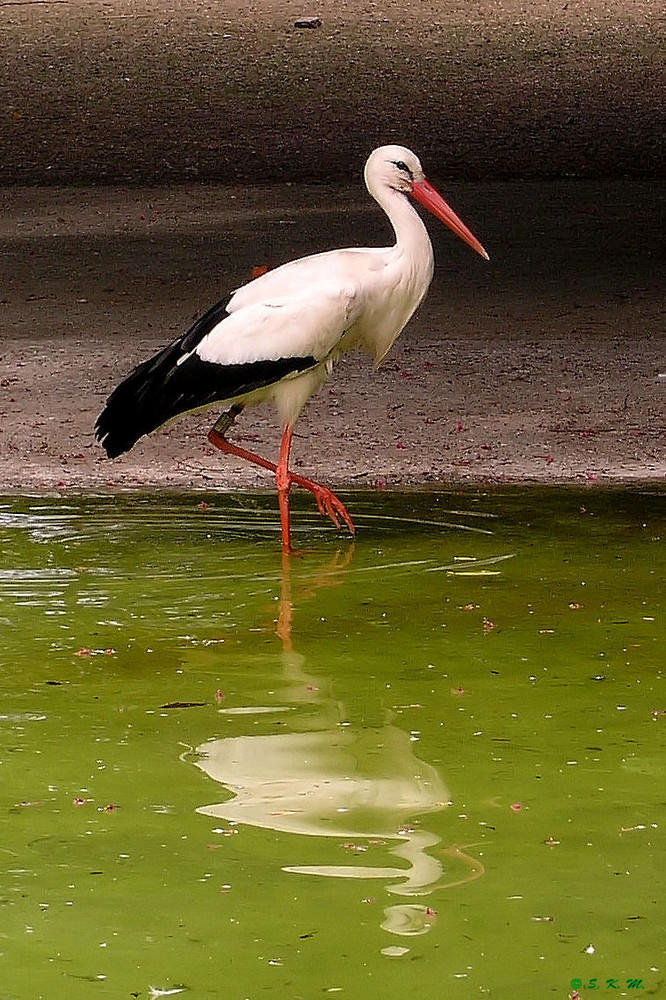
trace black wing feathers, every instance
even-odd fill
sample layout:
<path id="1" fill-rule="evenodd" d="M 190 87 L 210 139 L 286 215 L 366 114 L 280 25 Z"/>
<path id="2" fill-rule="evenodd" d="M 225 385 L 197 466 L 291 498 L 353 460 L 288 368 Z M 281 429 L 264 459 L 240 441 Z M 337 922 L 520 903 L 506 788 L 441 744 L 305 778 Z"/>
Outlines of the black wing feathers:
<path id="1" fill-rule="evenodd" d="M 207 310 L 202 316 L 198 318 L 186 333 L 175 342 L 173 346 L 180 345 L 183 354 L 189 352 L 228 315 L 227 308 L 232 296 L 229 296 L 225 299 L 220 301 Z"/>
<path id="2" fill-rule="evenodd" d="M 95 433 L 110 458 L 114 458 L 130 449 L 140 438 L 180 415 L 217 402 L 231 399 L 278 382 L 287 375 L 304 371 L 318 364 L 314 357 L 287 358 L 255 361 L 242 364 L 224 365 L 202 360 L 196 352 L 190 354 L 207 334 L 225 317 L 228 299 L 216 304 L 197 320 L 185 334 L 151 358 L 139 364 L 110 395 L 95 425 Z"/>

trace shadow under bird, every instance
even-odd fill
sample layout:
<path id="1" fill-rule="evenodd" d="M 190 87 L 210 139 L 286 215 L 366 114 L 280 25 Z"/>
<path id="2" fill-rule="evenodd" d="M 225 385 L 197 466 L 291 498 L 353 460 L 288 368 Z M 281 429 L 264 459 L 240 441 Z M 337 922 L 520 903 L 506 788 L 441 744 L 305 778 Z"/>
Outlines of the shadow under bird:
<path id="1" fill-rule="evenodd" d="M 395 244 L 386 248 L 353 248 L 332 250 L 288 262 L 245 284 L 200 317 L 186 333 L 134 369 L 111 394 L 95 425 L 95 434 L 111 459 L 129 450 L 142 437 L 183 414 L 221 404 L 226 410 L 207 435 L 210 442 L 224 452 L 245 459 L 275 473 L 280 509 L 283 551 L 292 553 L 288 494 L 293 484 L 313 492 L 320 513 L 327 514 L 339 529 L 343 520 L 352 534 L 355 529 L 347 508 L 329 488 L 291 471 L 289 464 L 294 425 L 306 401 L 329 377 L 338 358 L 352 349 L 363 349 L 380 363 L 427 293 L 435 267 L 429 234 L 409 199 L 411 195 L 483 257 L 489 259 L 484 248 L 425 177 L 419 160 L 413 152 L 397 144 L 375 148 L 364 165 L 367 190 L 386 213 L 395 231 Z M 232 443 L 225 436 L 244 407 L 266 401 L 274 403 L 283 428 L 277 464 Z"/>

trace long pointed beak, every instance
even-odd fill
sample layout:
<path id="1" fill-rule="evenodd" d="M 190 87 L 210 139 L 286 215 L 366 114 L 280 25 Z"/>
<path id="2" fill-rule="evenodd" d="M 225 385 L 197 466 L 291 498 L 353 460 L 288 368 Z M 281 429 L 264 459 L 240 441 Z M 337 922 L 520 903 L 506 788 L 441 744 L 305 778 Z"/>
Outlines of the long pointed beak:
<path id="1" fill-rule="evenodd" d="M 490 259 L 488 254 L 482 245 L 460 219 L 428 180 L 424 179 L 423 181 L 413 183 L 412 194 L 415 198 L 419 202 L 453 231 L 457 235 L 486 260 Z"/>

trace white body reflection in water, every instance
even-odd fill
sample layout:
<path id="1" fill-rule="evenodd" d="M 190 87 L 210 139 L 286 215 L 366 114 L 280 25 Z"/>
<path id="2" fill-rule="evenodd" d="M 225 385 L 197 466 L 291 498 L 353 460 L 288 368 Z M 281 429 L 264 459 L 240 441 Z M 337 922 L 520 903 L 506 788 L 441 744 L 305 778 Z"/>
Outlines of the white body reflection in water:
<path id="1" fill-rule="evenodd" d="M 285 866 L 283 871 L 329 877 L 400 879 L 387 890 L 400 895 L 422 895 L 433 891 L 443 876 L 442 863 L 425 852 L 440 841 L 437 835 L 407 823 L 416 816 L 445 809 L 449 795 L 435 768 L 416 759 L 409 736 L 391 725 L 375 729 L 336 728 L 320 732 L 220 739 L 199 746 L 197 766 L 235 794 L 232 800 L 198 808 L 200 813 L 235 823 L 244 823 L 280 832 L 313 836 L 374 838 L 400 841 L 391 852 L 408 863 L 408 867 L 339 866 Z M 426 933 L 431 921 L 423 919 L 426 908 L 401 906 L 385 910 L 384 928 L 398 934 Z"/>
<path id="2" fill-rule="evenodd" d="M 197 748 L 197 766 L 234 795 L 226 802 L 200 807 L 197 812 L 229 822 L 242 823 L 287 834 L 349 839 L 356 838 L 396 842 L 391 851 L 397 862 L 395 866 L 347 865 L 284 865 L 282 871 L 304 875 L 385 880 L 388 892 L 405 897 L 422 896 L 481 876 L 483 869 L 456 847 L 438 848 L 436 858 L 428 853 L 441 839 L 414 821 L 418 817 L 445 809 L 450 796 L 436 769 L 415 757 L 414 744 L 407 734 L 393 725 L 359 729 L 339 723 L 342 707 L 330 693 L 325 677 L 307 675 L 304 658 L 295 649 L 291 557 L 283 553 L 278 619 L 275 631 L 282 644 L 282 694 L 291 709 L 299 705 L 316 706 L 318 731 L 262 736 L 232 737 L 210 741 Z M 407 902 L 385 908 L 382 929 L 400 936 L 427 934 L 437 917 L 431 907 Z M 320 589 L 341 584 L 350 568 L 354 546 L 299 582 L 304 587 L 301 602 Z M 472 868 L 472 874 L 453 882 L 444 879 L 443 856 Z M 245 708 L 221 709 L 222 713 L 243 712 Z M 271 711 L 286 710 L 273 705 Z"/>

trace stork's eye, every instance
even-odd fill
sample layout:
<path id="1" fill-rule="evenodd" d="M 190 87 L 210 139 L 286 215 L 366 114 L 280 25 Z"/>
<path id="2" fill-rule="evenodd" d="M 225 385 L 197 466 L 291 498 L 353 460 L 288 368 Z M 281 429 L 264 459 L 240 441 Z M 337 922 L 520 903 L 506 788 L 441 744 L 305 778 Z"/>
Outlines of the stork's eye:
<path id="1" fill-rule="evenodd" d="M 394 161 L 394 164 L 398 170 L 406 173 L 411 179 L 413 175 L 412 172 L 408 166 L 402 161 Z"/>

